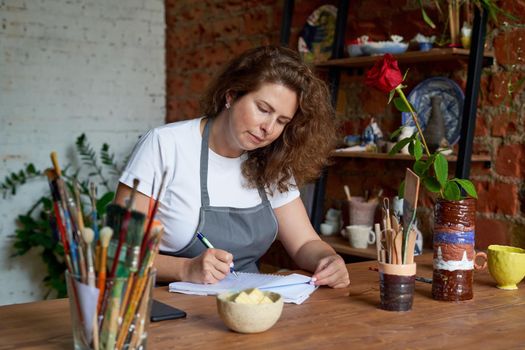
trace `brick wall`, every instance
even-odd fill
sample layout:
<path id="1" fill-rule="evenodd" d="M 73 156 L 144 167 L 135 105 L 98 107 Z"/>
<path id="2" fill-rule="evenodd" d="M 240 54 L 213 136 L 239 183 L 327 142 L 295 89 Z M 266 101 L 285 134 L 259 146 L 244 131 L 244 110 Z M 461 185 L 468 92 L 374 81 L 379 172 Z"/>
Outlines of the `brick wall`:
<path id="1" fill-rule="evenodd" d="M 62 165 L 79 160 L 71 157 L 76 137 L 84 132 L 97 152 L 103 142 L 107 142 L 120 161 L 129 153 L 138 136 L 146 130 L 163 123 L 165 116 L 164 29 L 164 6 L 162 0 L 114 0 L 78 1 L 56 0 L 18 0 L 0 2 L 0 179 L 30 162 L 40 169 L 50 167 L 49 153 L 56 149 Z M 43 295 L 42 280 L 46 274 L 38 251 L 20 258 L 12 258 L 12 239 L 10 235 L 15 231 L 15 216 L 25 213 L 40 196 L 49 192 L 47 182 L 40 181 L 20 187 L 17 195 L 0 201 L 0 304 L 26 302 L 41 299 Z"/>
<path id="2" fill-rule="evenodd" d="M 477 241 L 479 249 L 491 243 L 511 244 L 525 247 L 525 186 L 523 181 L 525 165 L 524 114 L 525 96 L 523 92 L 525 30 L 519 25 L 502 23 L 511 21 L 501 19 L 499 29 L 490 29 L 488 43 L 495 48 L 497 65 L 483 70 L 474 152 L 490 155 L 492 167 L 488 169 L 481 163 L 472 164 L 471 175 L 479 191 Z M 227 60 L 246 48 L 268 43 L 278 43 L 282 1 L 209 1 L 190 6 L 190 0 L 167 0 L 167 69 L 168 121 L 191 118 L 198 114 L 198 96 L 213 73 Z M 434 31 L 423 23 L 417 2 L 410 0 L 394 0 L 366 1 L 350 1 L 348 25 L 346 38 L 354 38 L 367 33 L 373 40 L 384 40 L 391 34 L 399 34 L 410 40 L 418 31 L 426 35 L 439 34 L 443 31 L 443 20 L 429 1 L 427 11 L 439 27 Z M 327 192 L 326 207 L 340 204 L 344 198 L 342 184 L 351 184 L 353 194 L 361 194 L 364 188 L 383 187 L 387 195 L 394 195 L 408 162 L 364 160 L 339 160 L 330 172 Z M 337 117 L 349 133 L 362 132 L 371 115 L 375 117 L 385 132 L 394 131 L 401 123 L 400 114 L 386 105 L 387 99 L 384 94 L 363 88 L 361 70 L 351 75 L 343 76 L 338 102 Z M 400 68 L 410 68 L 407 91 L 426 78 L 433 76 L 446 76 L 456 81 L 464 90 L 467 74 L 465 62 L 438 63 Z M 289 46 L 295 49 L 299 32 L 309 14 L 323 3 L 337 4 L 337 1 L 296 0 Z M 433 199 L 423 193 L 419 217 L 428 245 L 430 241 Z M 525 9 L 525 1 L 501 1 L 504 9 L 520 17 Z M 454 164 L 450 164 L 450 172 L 454 172 Z"/>
<path id="3" fill-rule="evenodd" d="M 167 114 L 167 122 L 194 118 L 200 115 L 199 100 L 204 90 L 211 78 L 228 60 L 249 48 L 272 43 L 277 43 L 279 34 L 279 14 L 282 7 L 277 0 L 231 0 L 223 1 L 219 0 L 201 1 L 197 2 L 190 0 L 166 0 L 166 20 L 167 30 L 166 34 Z"/>

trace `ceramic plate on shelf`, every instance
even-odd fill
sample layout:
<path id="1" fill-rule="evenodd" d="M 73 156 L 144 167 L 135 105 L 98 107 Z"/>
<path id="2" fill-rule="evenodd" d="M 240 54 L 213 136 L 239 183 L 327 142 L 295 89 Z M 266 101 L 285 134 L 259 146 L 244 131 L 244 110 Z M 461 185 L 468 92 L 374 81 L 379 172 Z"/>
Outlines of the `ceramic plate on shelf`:
<path id="1" fill-rule="evenodd" d="M 298 43 L 298 50 L 304 61 L 308 62 L 321 61 L 327 60 L 331 57 L 333 48 L 337 13 L 337 8 L 332 5 L 323 5 L 318 8 L 308 17 L 307 22 L 301 31 Z"/>
<path id="2" fill-rule="evenodd" d="M 450 145 L 454 145 L 459 141 L 464 101 L 464 94 L 459 85 L 452 80 L 444 77 L 434 77 L 425 80 L 418 84 L 408 95 L 408 99 L 413 106 L 418 116 L 418 120 L 423 131 L 425 130 L 427 123 L 432 111 L 432 106 L 431 97 L 436 96 L 441 96 L 441 103 L 440 105 L 445 125 L 446 138 Z M 402 124 L 406 125 L 415 126 L 410 113 L 402 112 Z"/>

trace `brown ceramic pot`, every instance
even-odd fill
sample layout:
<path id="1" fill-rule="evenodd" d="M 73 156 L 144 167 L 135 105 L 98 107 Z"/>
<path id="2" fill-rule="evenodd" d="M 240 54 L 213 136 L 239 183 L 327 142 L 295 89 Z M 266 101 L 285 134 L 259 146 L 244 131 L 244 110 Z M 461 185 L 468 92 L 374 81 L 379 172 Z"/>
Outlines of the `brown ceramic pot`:
<path id="1" fill-rule="evenodd" d="M 380 308 L 389 311 L 408 311 L 412 308 L 415 286 L 416 264 L 396 264 L 378 263 L 380 278 Z"/>
<path id="2" fill-rule="evenodd" d="M 456 301 L 473 299 L 473 268 L 481 269 L 486 266 L 478 266 L 475 262 L 476 254 L 474 249 L 475 239 L 475 224 L 476 200 L 471 198 L 458 201 L 438 200 L 435 206 L 434 219 L 434 231 L 433 248 L 434 252 L 433 267 L 432 296 L 435 300 Z M 485 253 L 477 253 L 483 256 Z"/>

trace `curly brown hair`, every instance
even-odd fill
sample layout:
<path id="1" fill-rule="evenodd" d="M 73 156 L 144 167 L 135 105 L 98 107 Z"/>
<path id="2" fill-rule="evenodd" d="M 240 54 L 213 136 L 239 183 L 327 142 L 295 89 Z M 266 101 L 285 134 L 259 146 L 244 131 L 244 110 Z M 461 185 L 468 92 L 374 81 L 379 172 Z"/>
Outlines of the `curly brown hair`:
<path id="1" fill-rule="evenodd" d="M 227 93 L 236 100 L 246 94 L 258 90 L 264 82 L 280 84 L 296 92 L 298 99 L 298 109 L 291 122 L 287 124 L 281 135 L 273 142 L 265 147 L 249 151 L 247 160 L 242 164 L 242 172 L 251 186 L 265 188 L 269 190 L 274 186 L 281 192 L 288 190 L 292 176 L 299 187 L 317 178 L 323 167 L 327 165 L 329 153 L 336 145 L 336 131 L 334 113 L 326 84 L 316 76 L 295 51 L 283 47 L 271 46 L 264 46 L 249 50 L 232 60 L 218 76 L 210 84 L 201 102 L 204 114 L 210 118 L 216 117 L 225 107 Z"/>

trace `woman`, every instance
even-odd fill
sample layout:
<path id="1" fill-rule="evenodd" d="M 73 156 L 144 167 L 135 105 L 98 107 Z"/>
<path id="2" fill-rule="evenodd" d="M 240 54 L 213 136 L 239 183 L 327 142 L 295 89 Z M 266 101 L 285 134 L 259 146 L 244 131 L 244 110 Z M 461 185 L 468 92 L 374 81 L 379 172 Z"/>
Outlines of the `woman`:
<path id="1" fill-rule="evenodd" d="M 167 172 L 165 189 L 161 197 L 157 217 L 164 225 L 165 230 L 160 249 L 161 254 L 156 258 L 157 278 L 162 281 L 187 281 L 199 283 L 215 283 L 230 273 L 230 264 L 234 262 L 236 271 L 257 272 L 256 262 L 267 250 L 276 237 L 281 241 L 288 253 L 301 268 L 312 271 L 315 284 L 339 288 L 349 285 L 348 273 L 343 260 L 331 247 L 322 241 L 311 226 L 297 187 L 315 178 L 325 164 L 335 136 L 333 114 L 326 85 L 313 74 L 294 51 L 278 47 L 260 47 L 246 52 L 232 61 L 210 86 L 203 100 L 204 117 L 165 125 L 150 131 L 140 139 L 121 178 L 117 193 L 117 202 L 123 204 L 130 195 L 134 177 L 140 180 L 134 208 L 146 213 L 153 184 L 158 184 L 165 168 Z M 209 250 L 197 239 L 196 232 L 202 232 L 213 245 Z"/>

